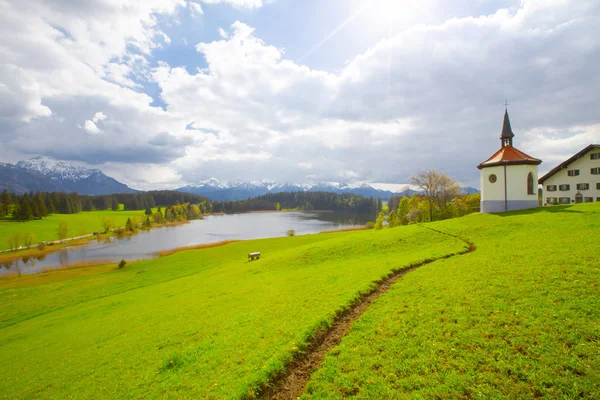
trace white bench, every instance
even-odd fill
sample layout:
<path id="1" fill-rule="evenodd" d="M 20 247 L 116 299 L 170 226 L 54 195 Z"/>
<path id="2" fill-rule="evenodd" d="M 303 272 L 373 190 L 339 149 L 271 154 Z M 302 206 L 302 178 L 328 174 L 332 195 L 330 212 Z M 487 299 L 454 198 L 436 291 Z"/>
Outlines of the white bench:
<path id="1" fill-rule="evenodd" d="M 252 252 L 254 253 L 249 253 L 248 256 L 249 261 L 252 261 L 256 259 L 260 259 L 260 252 Z"/>

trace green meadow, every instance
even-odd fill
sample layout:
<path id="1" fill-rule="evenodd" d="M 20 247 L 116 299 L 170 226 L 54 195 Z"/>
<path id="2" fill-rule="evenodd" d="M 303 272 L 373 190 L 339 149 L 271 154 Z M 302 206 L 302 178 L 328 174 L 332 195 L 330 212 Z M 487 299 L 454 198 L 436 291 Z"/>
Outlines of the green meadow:
<path id="1" fill-rule="evenodd" d="M 499 215 L 476 215 L 426 225 L 471 240 L 478 247 L 475 252 L 429 264 L 412 272 L 396 283 L 388 293 L 375 301 L 338 346 L 330 351 L 322 368 L 314 374 L 302 398 L 409 398 L 600 398 L 600 204 L 589 204 Z"/>
<path id="2" fill-rule="evenodd" d="M 163 258 L 130 264 L 121 270 L 100 266 L 90 275 L 59 270 L 40 282 L 34 278 L 0 280 L 0 396 L 4 398 L 183 398 L 198 399 L 249 398 L 300 351 L 316 330 L 330 325 L 337 314 L 350 307 L 358 297 L 391 272 L 428 259 L 440 259 L 408 273 L 367 309 L 338 346 L 330 351 L 322 367 L 313 374 L 303 398 L 535 398 L 600 398 L 600 203 L 494 215 L 473 215 L 453 220 L 390 229 L 323 234 L 238 242 L 219 247 L 180 252 Z M 451 234 L 469 240 L 477 246 L 476 252 L 441 259 L 465 251 L 466 243 Z M 246 254 L 261 250 L 261 260 L 248 263 Z"/>
<path id="3" fill-rule="evenodd" d="M 18 222 L 10 220 L 0 220 L 0 249 L 9 249 L 10 246 L 7 240 L 16 234 L 20 234 L 23 238 L 27 235 L 33 235 L 35 243 L 42 241 L 53 241 L 59 239 L 58 232 L 59 225 L 61 221 L 66 222 L 68 227 L 68 237 L 74 237 L 92 233 L 98 231 L 103 231 L 103 221 L 107 219 L 112 220 L 117 227 L 124 226 L 128 218 L 140 217 L 144 217 L 144 211 L 91 211 L 74 214 L 54 214 L 39 220 L 33 220 L 26 222 Z M 21 245 L 24 245 L 24 239 L 21 239 Z"/>
<path id="4" fill-rule="evenodd" d="M 232 243 L 226 246 L 183 252 L 159 259 L 136 263 L 125 268 L 94 275 L 30 286 L 15 286 L 15 281 L 5 281 L 0 293 L 0 393 L 7 398 L 210 398 L 217 399 L 250 396 L 300 350 L 315 329 L 329 325 L 338 311 L 347 308 L 360 293 L 369 290 L 374 282 L 392 271 L 423 260 L 462 251 L 466 245 L 459 240 L 415 225 L 402 229 L 322 234 Z M 246 256 L 250 251 L 262 251 L 260 261 L 248 262 Z"/>

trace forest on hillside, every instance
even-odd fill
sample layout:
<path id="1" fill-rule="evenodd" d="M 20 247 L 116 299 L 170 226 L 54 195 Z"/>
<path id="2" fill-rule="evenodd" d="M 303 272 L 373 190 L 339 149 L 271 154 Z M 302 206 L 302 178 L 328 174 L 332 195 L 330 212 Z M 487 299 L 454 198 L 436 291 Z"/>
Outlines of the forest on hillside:
<path id="1" fill-rule="evenodd" d="M 254 211 L 275 211 L 289 209 L 295 209 L 307 211 L 316 210 L 323 210 L 363 214 L 369 214 L 375 216 L 382 206 L 381 199 L 367 198 L 358 195 L 350 194 L 340 194 L 329 192 L 282 192 L 280 193 L 271 193 L 261 196 L 244 200 L 232 201 L 212 201 L 213 212 L 236 213 Z"/>
<path id="2" fill-rule="evenodd" d="M 153 191 L 142 193 L 91 196 L 74 193 L 52 192 L 32 192 L 19 195 L 4 190 L 0 197 L 0 218 L 11 218 L 18 221 L 25 221 L 43 218 L 53 214 L 73 214 L 85 211 L 108 210 L 117 211 L 122 203 L 125 210 L 149 210 L 157 206 L 172 207 L 187 204 L 192 204 L 198 207 L 200 214 L 206 214 L 212 212 L 212 205 L 209 200 L 201 196 L 186 193 L 171 191 Z"/>
<path id="3" fill-rule="evenodd" d="M 374 215 L 382 208 L 381 199 L 367 198 L 351 194 L 340 194 L 325 192 L 286 192 L 266 195 L 244 200 L 234 201 L 211 201 L 201 196 L 175 191 L 152 191 L 141 193 L 91 196 L 74 193 L 52 192 L 32 192 L 19 195 L 10 193 L 6 189 L 0 196 L 0 218 L 8 218 L 18 221 L 25 221 L 43 218 L 53 214 L 72 214 L 84 211 L 109 210 L 118 211 L 122 203 L 125 210 L 146 210 L 147 215 L 152 215 L 152 209 L 159 206 L 168 208 L 183 205 L 192 205 L 198 208 L 200 214 L 209 214 L 213 212 L 224 213 L 238 213 L 254 211 L 273 211 L 285 209 L 312 210 L 325 210 Z"/>

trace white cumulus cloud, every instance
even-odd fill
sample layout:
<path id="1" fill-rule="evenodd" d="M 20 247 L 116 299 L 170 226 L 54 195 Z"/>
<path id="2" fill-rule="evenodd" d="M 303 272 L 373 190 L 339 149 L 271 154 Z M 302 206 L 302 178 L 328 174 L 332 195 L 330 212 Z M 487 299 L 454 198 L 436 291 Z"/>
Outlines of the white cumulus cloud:
<path id="1" fill-rule="evenodd" d="M 476 165 L 498 149 L 504 99 L 508 97 L 516 145 L 524 151 L 545 161 L 541 168 L 548 167 L 592 142 L 600 142 L 600 117 L 597 112 L 600 56 L 600 3 L 590 0 L 573 2 L 559 1 L 523 0 L 510 9 L 501 9 L 488 15 L 448 19 L 444 22 L 412 26 L 378 42 L 334 71 L 320 70 L 287 58 L 285 49 L 264 41 L 251 25 L 236 21 L 226 30 L 219 30 L 219 40 L 205 40 L 196 45 L 197 57 L 203 57 L 207 68 L 194 70 L 162 60 L 156 67 L 149 61 L 158 48 L 170 46 L 160 20 L 175 17 L 178 9 L 187 12 L 194 2 L 182 0 L 127 1 L 122 4 L 101 0 L 81 2 L 0 2 L 0 152 L 36 153 L 97 164 L 117 178 L 140 188 L 172 187 L 215 176 L 228 181 L 265 179 L 302 182 L 317 180 L 402 183 L 419 168 L 440 168 L 454 175 L 459 181 L 476 186 L 479 177 Z M 156 107 L 139 82 L 155 85 L 166 108 Z M 263 1 L 206 0 L 202 3 L 227 3 L 236 7 L 260 8 Z"/>

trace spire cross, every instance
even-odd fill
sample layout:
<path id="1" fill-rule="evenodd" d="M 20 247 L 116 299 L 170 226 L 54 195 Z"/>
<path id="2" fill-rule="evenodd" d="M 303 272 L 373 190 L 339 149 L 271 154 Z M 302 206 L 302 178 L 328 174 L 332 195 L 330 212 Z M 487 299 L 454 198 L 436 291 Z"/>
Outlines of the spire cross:
<path id="1" fill-rule="evenodd" d="M 504 102 L 505 108 L 506 111 L 509 104 L 506 98 L 505 100 L 505 104 Z"/>

